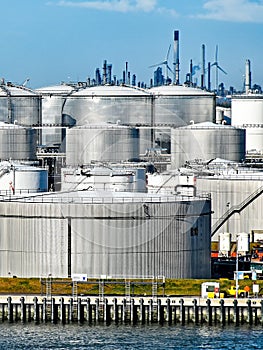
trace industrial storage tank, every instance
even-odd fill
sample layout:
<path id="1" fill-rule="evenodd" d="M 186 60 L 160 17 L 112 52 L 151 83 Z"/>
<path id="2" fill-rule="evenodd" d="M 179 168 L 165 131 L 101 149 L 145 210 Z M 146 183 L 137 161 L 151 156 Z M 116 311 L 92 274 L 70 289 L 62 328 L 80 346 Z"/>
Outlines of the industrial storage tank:
<path id="1" fill-rule="evenodd" d="M 63 109 L 67 99 L 73 92 L 77 91 L 83 87 L 79 84 L 70 84 L 62 83 L 59 85 L 50 86 L 37 89 L 35 90 L 41 95 L 42 99 L 42 145 L 47 146 L 47 147 L 61 144 L 65 135 L 65 131 L 60 127 L 67 126 L 75 126 L 76 121 L 68 116 L 63 114 Z"/>
<path id="2" fill-rule="evenodd" d="M 48 170 L 44 168 L 41 168 L 20 163 L 11 161 L 9 162 L 5 161 L 0 163 L 0 193 L 2 196 L 7 195 L 16 195 L 32 193 L 45 192 L 48 190 Z"/>
<path id="3" fill-rule="evenodd" d="M 257 151 L 263 151 L 263 95 L 255 94 L 248 94 L 246 95 L 237 95 L 232 97 L 232 125 L 234 126 L 241 127 L 246 129 L 246 151 L 256 150 Z"/>
<path id="4" fill-rule="evenodd" d="M 39 125 L 41 122 L 41 96 L 37 93 L 30 89 L 26 88 L 23 86 L 17 86 L 11 83 L 5 83 L 3 79 L 0 83 L 0 121 L 5 122 L 11 123 L 16 123 L 25 126 Z"/>
<path id="5" fill-rule="evenodd" d="M 20 198 L 16 200 L 0 202 L 0 231 L 1 239 L 0 276 L 16 275 L 18 277 L 40 277 L 48 276 L 66 278 L 76 274 L 85 274 L 89 277 L 111 276 L 117 278 L 157 276 L 163 276 L 167 278 L 210 278 L 210 242 L 211 204 L 210 199 L 203 197 L 187 198 L 166 197 L 158 195 L 114 193 L 107 192 L 79 191 L 80 192 L 54 193 Z"/>
<path id="6" fill-rule="evenodd" d="M 184 165 L 186 161 L 200 160 L 207 161 L 217 158 L 221 158 L 233 161 L 242 161 L 245 157 L 245 141 L 246 137 L 245 130 L 225 125 L 216 124 L 208 122 L 205 123 L 193 124 L 183 127 L 177 128 L 172 128 L 171 133 L 171 164 L 172 168 L 177 168 Z"/>
<path id="7" fill-rule="evenodd" d="M 18 125 L 11 124 L 0 122 L 0 160 L 10 160 L 8 159 L 17 160 L 36 160 L 36 145 L 37 139 L 36 130 L 29 128 L 25 128 Z"/>
<path id="8" fill-rule="evenodd" d="M 125 161 L 131 159 L 139 159 L 139 130 L 135 128 L 121 125 L 100 124 L 102 125 L 94 125 L 82 127 L 75 127 L 67 130 L 66 137 L 66 164 L 70 166 L 74 166 L 86 164 L 90 164 L 92 162 L 116 162 Z"/>
<path id="9" fill-rule="evenodd" d="M 62 113 L 76 120 L 76 125 L 81 126 L 89 124 L 96 124 L 102 122 L 106 122 L 117 123 L 118 121 L 124 124 L 130 124 L 134 125 L 139 124 L 143 124 L 152 125 L 152 95 L 145 90 L 134 87 L 126 86 L 122 86 L 101 85 L 103 86 L 88 87 L 73 93 L 68 97 Z"/>
<path id="10" fill-rule="evenodd" d="M 216 117 L 215 106 L 215 94 L 196 88 L 177 85 L 165 85 L 163 86 L 155 87 L 148 90 L 154 95 L 154 124 L 159 125 L 169 125 L 178 127 L 188 125 L 192 120 L 196 123 L 204 122 L 206 121 L 215 122 Z"/>

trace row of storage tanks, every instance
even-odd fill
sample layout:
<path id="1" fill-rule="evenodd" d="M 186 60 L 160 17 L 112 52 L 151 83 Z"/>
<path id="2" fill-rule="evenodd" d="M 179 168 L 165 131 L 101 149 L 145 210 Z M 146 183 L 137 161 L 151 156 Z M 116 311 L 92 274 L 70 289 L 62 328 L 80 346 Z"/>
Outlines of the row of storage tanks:
<path id="1" fill-rule="evenodd" d="M 102 154 L 99 160 L 109 160 L 107 149 L 113 158 L 111 147 L 118 153 L 117 161 L 140 157 L 147 148 L 154 147 L 157 138 L 160 145 L 165 145 L 168 151 L 172 156 L 172 166 L 177 167 L 186 160 L 196 158 L 212 158 L 220 153 L 221 157 L 232 160 L 239 160 L 244 159 L 245 151 L 245 133 L 243 129 L 234 128 L 211 124 L 215 122 L 215 95 L 198 89 L 180 86 L 164 86 L 147 90 L 121 86 L 102 86 L 91 88 L 87 88 L 65 85 L 46 88 L 34 92 L 24 88 L 2 85 L 0 96 L 0 121 L 14 123 L 28 127 L 34 126 L 38 144 L 49 145 L 58 145 L 62 143 L 61 151 L 65 149 L 66 142 L 69 161 L 69 165 L 73 164 L 71 158 L 78 159 L 83 153 L 83 149 L 88 148 L 89 154 L 83 162 L 96 159 Z M 20 154 L 17 159 L 31 159 L 36 149 L 31 135 L 27 142 L 32 148 L 18 146 Z M 3 140 L 0 152 L 0 159 L 6 159 L 5 150 L 10 148 L 10 140 Z M 129 140 L 126 148 L 121 145 L 121 139 Z M 117 127 L 117 124 L 129 125 L 129 127 Z M 43 126 L 41 132 L 37 129 L 39 125 Z M 66 132 L 63 126 L 71 127 Z M 131 150 L 130 154 L 126 153 L 127 148 Z M 16 132 L 25 133 L 22 129 Z M 115 124 L 114 128 L 108 124 Z"/>

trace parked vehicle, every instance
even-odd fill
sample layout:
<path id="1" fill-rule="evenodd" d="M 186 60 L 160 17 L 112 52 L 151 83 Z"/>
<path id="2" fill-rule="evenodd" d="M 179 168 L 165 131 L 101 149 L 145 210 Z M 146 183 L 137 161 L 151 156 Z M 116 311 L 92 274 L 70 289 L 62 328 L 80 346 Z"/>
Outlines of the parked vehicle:
<path id="1" fill-rule="evenodd" d="M 203 282 L 201 286 L 201 297 L 204 298 L 219 298 L 220 296 L 220 286 L 219 282 Z"/>

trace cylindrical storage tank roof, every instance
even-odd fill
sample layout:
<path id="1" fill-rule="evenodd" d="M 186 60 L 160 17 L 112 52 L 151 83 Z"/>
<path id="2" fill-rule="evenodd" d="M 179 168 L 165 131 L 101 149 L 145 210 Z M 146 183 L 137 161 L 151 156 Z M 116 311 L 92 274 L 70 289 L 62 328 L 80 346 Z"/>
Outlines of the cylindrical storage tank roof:
<path id="1" fill-rule="evenodd" d="M 66 159 L 67 165 L 77 166 L 78 165 L 89 164 L 95 161 L 118 162 L 136 158 L 139 159 L 139 131 L 138 129 L 125 126 L 113 125 L 92 125 L 94 126 L 78 127 L 67 129 L 66 142 Z"/>
<path id="2" fill-rule="evenodd" d="M 262 151 L 263 149 L 263 95 L 256 95 L 251 94 L 247 95 L 239 95 L 232 98 L 232 126 L 242 127 L 246 128 L 247 132 L 246 143 L 246 151 L 253 150 Z"/>
<path id="3" fill-rule="evenodd" d="M 17 160 L 36 160 L 36 130 L 28 128 L 24 128 L 17 125 L 2 123 L 0 121 L 0 160 L 10 160 L 8 159 Z"/>
<path id="4" fill-rule="evenodd" d="M 196 159 L 203 160 L 210 160 L 216 158 L 221 158 L 238 162 L 245 158 L 245 130 L 236 128 L 231 126 L 219 125 L 208 122 L 208 123 L 193 124 L 186 127 L 175 128 L 171 130 L 171 160 L 172 168 L 177 168 L 185 164 L 186 161 L 191 161 Z"/>
<path id="5" fill-rule="evenodd" d="M 200 89 L 174 85 L 162 86 L 152 88 L 148 90 L 155 96 L 154 107 L 154 123 L 158 125 L 172 125 L 178 127 L 188 125 L 192 119 L 196 123 L 208 121 L 215 122 L 215 95 Z"/>
<path id="6" fill-rule="evenodd" d="M 32 90 L 26 88 L 21 86 L 15 86 L 11 84 L 7 84 L 7 85 L 2 82 L 0 85 L 0 121 L 4 122 L 13 123 L 15 122 L 21 125 L 28 126 L 37 125 L 41 123 L 41 96 Z"/>
<path id="7" fill-rule="evenodd" d="M 67 100 L 63 109 L 63 114 L 67 115 L 76 120 L 76 125 L 81 126 L 88 124 L 94 124 L 104 122 L 116 123 L 119 121 L 124 124 L 146 124 L 151 125 L 152 121 L 152 95 L 145 90 L 124 86 L 110 86 L 105 85 L 101 86 L 91 87 L 73 93 L 67 97 Z"/>

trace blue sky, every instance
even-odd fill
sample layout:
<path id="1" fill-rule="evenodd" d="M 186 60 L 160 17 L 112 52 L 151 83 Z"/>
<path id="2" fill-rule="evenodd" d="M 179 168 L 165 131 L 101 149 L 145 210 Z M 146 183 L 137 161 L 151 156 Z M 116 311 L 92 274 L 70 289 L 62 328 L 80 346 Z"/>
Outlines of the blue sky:
<path id="1" fill-rule="evenodd" d="M 51 0 L 1 0 L 0 77 L 13 82 L 22 83 L 26 78 L 30 78 L 28 86 L 34 88 L 58 84 L 62 81 L 85 81 L 87 77 L 93 78 L 96 67 L 101 68 L 104 60 L 113 65 L 113 73 L 120 79 L 125 68 L 125 62 L 129 61 L 129 71 L 137 76 L 137 81 L 142 81 L 148 84 L 154 70 L 147 67 L 163 60 L 166 56 L 169 45 L 173 43 L 173 30 L 180 30 L 180 81 L 184 82 L 191 58 L 194 64 L 201 64 L 201 45 L 206 44 L 206 61 L 214 62 L 216 44 L 219 48 L 218 57 L 219 64 L 228 74 L 219 74 L 219 82 L 223 81 L 227 89 L 231 84 L 238 89 L 242 88 L 246 59 L 251 59 L 252 75 L 252 82 L 263 86 L 263 71 L 262 67 L 263 47 L 263 0 L 73 0 L 69 1 Z M 169 62 L 172 67 L 173 60 L 170 54 Z M 198 71 L 195 78 L 201 79 Z M 214 73 L 212 73 L 212 86 L 214 79 Z"/>

